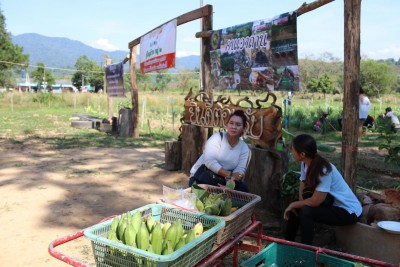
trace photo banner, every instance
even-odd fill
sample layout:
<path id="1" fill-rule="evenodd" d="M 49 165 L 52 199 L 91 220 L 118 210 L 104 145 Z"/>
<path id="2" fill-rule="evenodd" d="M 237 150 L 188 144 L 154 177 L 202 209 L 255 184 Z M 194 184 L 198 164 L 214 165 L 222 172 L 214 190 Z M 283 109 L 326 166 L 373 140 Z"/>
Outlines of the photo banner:
<path id="1" fill-rule="evenodd" d="M 275 17 L 271 19 L 259 20 L 211 32 L 210 40 L 211 78 L 214 90 L 224 90 L 228 89 L 241 90 L 258 90 L 269 91 L 280 90 L 295 91 L 299 89 L 298 65 L 297 36 L 297 18 L 295 12 L 290 12 Z"/>
<path id="2" fill-rule="evenodd" d="M 142 74 L 146 73 L 175 67 L 176 41 L 176 36 L 177 20 L 175 19 L 148 34 L 140 38 L 140 69 Z"/>
<path id="3" fill-rule="evenodd" d="M 106 75 L 106 79 L 107 93 L 109 97 L 125 97 L 125 93 L 123 76 L 124 76 L 123 64 L 122 62 L 114 64 L 108 65 L 105 68 Z"/>

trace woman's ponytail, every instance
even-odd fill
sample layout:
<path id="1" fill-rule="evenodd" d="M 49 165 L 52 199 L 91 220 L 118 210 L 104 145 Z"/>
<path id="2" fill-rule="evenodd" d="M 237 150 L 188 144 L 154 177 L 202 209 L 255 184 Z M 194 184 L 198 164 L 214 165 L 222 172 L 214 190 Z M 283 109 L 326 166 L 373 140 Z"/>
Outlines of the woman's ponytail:
<path id="1" fill-rule="evenodd" d="M 332 171 L 332 167 L 330 163 L 324 158 L 320 156 L 317 152 L 317 147 L 315 139 L 311 136 L 307 134 L 300 134 L 294 138 L 292 144 L 295 150 L 299 153 L 304 153 L 308 158 L 312 159 L 311 163 L 307 170 L 306 177 L 306 182 L 305 180 L 306 185 L 315 188 L 319 183 L 319 177 L 323 176 Z"/>

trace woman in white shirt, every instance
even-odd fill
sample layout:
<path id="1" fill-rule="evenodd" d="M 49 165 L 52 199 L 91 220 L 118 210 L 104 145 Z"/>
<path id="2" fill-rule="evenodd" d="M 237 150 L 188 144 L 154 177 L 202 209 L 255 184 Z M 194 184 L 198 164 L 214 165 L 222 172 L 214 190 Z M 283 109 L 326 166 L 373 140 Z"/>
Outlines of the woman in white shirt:
<path id="1" fill-rule="evenodd" d="M 362 135 L 363 131 L 363 125 L 366 120 L 367 119 L 369 110 L 372 108 L 369 98 L 366 96 L 364 91 L 360 86 L 359 97 L 359 120 L 358 137 L 360 137 Z"/>
<path id="2" fill-rule="evenodd" d="M 247 144 L 241 138 L 245 130 L 247 118 L 242 110 L 236 110 L 231 114 L 226 127 L 226 132 L 216 133 L 211 136 L 206 142 L 204 152 L 191 169 L 190 174 L 189 187 L 195 182 L 198 184 L 208 184 L 216 186 L 219 184 L 225 185 L 227 180 L 232 179 L 235 181 L 235 190 L 248 192 L 248 187 L 242 182 L 250 156 L 250 150 Z M 212 172 L 212 177 L 207 179 L 201 177 L 197 171 L 205 171 Z"/>
<path id="3" fill-rule="evenodd" d="M 301 232 L 301 243 L 312 245 L 314 230 L 314 223 L 317 222 L 332 225 L 346 225 L 356 223 L 362 212 L 362 206 L 353 192 L 335 166 L 322 157 L 317 152 L 317 147 L 315 139 L 311 136 L 306 134 L 301 134 L 294 138 L 292 144 L 292 153 L 293 157 L 296 161 L 301 162 L 301 171 L 299 193 L 299 200 L 291 203 L 284 212 L 284 219 L 288 221 L 285 236 L 285 240 L 294 241 L 299 227 Z"/>

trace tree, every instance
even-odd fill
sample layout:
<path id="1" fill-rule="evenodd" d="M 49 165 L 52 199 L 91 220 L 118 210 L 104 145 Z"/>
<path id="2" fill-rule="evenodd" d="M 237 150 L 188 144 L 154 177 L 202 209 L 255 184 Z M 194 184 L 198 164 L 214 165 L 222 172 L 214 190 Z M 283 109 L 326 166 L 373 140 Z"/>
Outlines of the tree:
<path id="1" fill-rule="evenodd" d="M 89 84 L 95 87 L 96 92 L 99 90 L 104 88 L 104 71 L 103 67 L 92 61 L 90 61 L 88 57 L 84 55 L 79 57 L 75 63 L 75 67 L 77 70 L 73 75 L 71 80 L 74 85 L 79 88 L 85 84 L 82 83 Z"/>
<path id="2" fill-rule="evenodd" d="M 328 93 L 334 93 L 335 88 L 328 74 L 324 73 L 319 80 L 314 78 L 309 80 L 309 81 L 307 84 L 307 89 L 311 92 L 317 92 L 325 94 Z"/>
<path id="3" fill-rule="evenodd" d="M 395 85 L 396 81 L 396 75 L 387 63 L 383 62 L 378 62 L 374 60 L 368 59 L 370 60 L 362 60 L 361 62 L 360 79 L 360 83 L 362 87 L 366 94 L 372 97 L 379 97 L 384 94 L 390 91 L 393 86 Z"/>
<path id="4" fill-rule="evenodd" d="M 150 87 L 151 79 L 150 75 L 140 73 L 140 69 L 136 69 L 136 77 L 138 85 L 139 85 L 145 92 L 147 88 Z M 131 87 L 130 76 L 131 75 L 128 75 L 129 79 L 129 88 Z"/>
<path id="5" fill-rule="evenodd" d="M 41 87 L 45 89 L 55 83 L 55 80 L 50 71 L 45 69 L 45 67 L 44 63 L 38 61 L 36 70 L 32 71 L 30 75 L 31 78 L 37 83 L 41 85 Z"/>
<path id="6" fill-rule="evenodd" d="M 182 90 L 182 93 L 189 90 L 191 83 L 191 82 L 194 78 L 194 74 L 193 72 L 186 69 L 179 69 L 179 72 L 177 76 L 177 83 L 178 87 Z"/>
<path id="7" fill-rule="evenodd" d="M 333 91 L 342 92 L 343 80 L 343 63 L 339 59 L 335 57 L 329 52 L 324 52 L 317 60 L 312 56 L 308 56 L 303 59 L 299 59 L 299 75 L 301 84 L 308 85 L 311 79 L 320 80 L 323 75 L 327 74 L 332 82 L 334 87 Z"/>
<path id="8" fill-rule="evenodd" d="M 167 87 L 171 80 L 171 76 L 170 75 L 167 71 L 168 70 L 161 70 L 156 72 L 156 86 L 157 90 L 163 92 Z"/>
<path id="9" fill-rule="evenodd" d="M 319 89 L 318 80 L 314 78 L 313 78 L 309 80 L 307 84 L 307 90 L 309 90 L 311 92 L 318 92 Z"/>
<path id="10" fill-rule="evenodd" d="M 332 82 L 328 74 L 324 73 L 320 79 L 319 81 L 320 93 L 321 91 L 324 95 L 328 93 L 329 94 L 333 93 L 335 88 L 334 87 Z"/>
<path id="11" fill-rule="evenodd" d="M 0 87 L 14 87 L 15 83 L 12 79 L 13 75 L 12 76 L 13 72 L 20 70 L 28 65 L 29 55 L 23 54 L 23 48 L 13 44 L 11 40 L 11 34 L 6 31 L 6 27 L 5 18 L 1 9 L 0 10 Z"/>

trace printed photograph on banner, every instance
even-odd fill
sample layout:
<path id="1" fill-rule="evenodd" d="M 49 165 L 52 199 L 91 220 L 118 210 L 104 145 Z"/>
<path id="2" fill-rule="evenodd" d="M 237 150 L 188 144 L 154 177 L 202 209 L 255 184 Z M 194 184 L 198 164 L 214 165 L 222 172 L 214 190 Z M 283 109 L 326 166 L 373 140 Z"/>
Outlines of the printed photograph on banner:
<path id="1" fill-rule="evenodd" d="M 125 97 L 125 92 L 123 76 L 124 76 L 123 63 L 121 62 L 119 63 L 113 64 L 105 66 L 106 78 L 106 85 L 107 93 L 109 97 Z"/>
<path id="2" fill-rule="evenodd" d="M 142 74 L 151 72 L 175 67 L 176 41 L 176 33 L 177 21 L 176 19 L 165 24 L 151 32 L 141 38 L 140 43 L 140 69 Z"/>
<path id="3" fill-rule="evenodd" d="M 241 90 L 263 91 L 286 90 L 295 91 L 299 88 L 298 65 L 297 38 L 297 19 L 295 13 L 285 13 L 270 19 L 260 20 L 218 30 L 212 32 L 210 39 L 211 79 L 215 90 Z"/>

